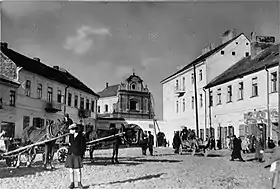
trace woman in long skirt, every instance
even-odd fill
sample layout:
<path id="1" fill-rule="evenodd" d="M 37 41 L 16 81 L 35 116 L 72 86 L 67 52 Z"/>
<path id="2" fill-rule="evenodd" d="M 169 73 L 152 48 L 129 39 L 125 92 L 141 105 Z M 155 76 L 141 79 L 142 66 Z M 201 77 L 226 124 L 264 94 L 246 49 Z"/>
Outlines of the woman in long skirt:
<path id="1" fill-rule="evenodd" d="M 83 132 L 79 132 L 79 128 L 78 128 L 77 124 L 73 124 L 69 126 L 69 127 L 71 135 L 69 137 L 69 141 L 70 145 L 68 150 L 68 154 L 66 159 L 65 166 L 67 168 L 69 168 L 70 174 L 70 179 L 71 183 L 69 187 L 70 188 L 75 188 L 74 181 L 74 169 L 77 174 L 78 188 L 83 188 L 82 184 L 81 183 L 81 168 L 83 167 L 83 163 L 82 161 L 86 148 L 86 143 L 85 138 L 82 133 Z"/>

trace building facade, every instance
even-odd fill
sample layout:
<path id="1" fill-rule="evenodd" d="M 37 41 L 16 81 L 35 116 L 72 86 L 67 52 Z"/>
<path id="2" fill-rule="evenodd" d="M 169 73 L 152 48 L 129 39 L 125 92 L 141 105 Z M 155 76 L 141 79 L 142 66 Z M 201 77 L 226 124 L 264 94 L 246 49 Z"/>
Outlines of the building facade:
<path id="1" fill-rule="evenodd" d="M 83 122 L 83 124 L 94 127 L 96 124 L 97 113 L 96 109 L 97 105 L 97 101 L 99 96 L 81 82 L 67 71 L 57 66 L 53 67 L 50 67 L 40 62 L 39 58 L 32 59 L 25 56 L 8 48 L 7 43 L 1 43 L 1 75 L 5 75 L 2 70 L 7 70 L 10 65 L 16 65 L 18 72 L 18 81 L 20 84 L 16 91 L 16 99 L 14 107 L 15 111 L 15 118 L 12 120 L 15 126 L 14 135 L 16 138 L 20 138 L 24 128 L 25 129 L 32 125 L 40 128 L 52 121 L 57 122 L 62 121 L 65 114 L 69 114 L 70 118 L 75 122 Z M 5 114 L 6 110 L 1 112 Z"/>
<path id="2" fill-rule="evenodd" d="M 256 52 L 250 56 L 238 62 L 218 77 L 208 84 L 205 88 L 213 94 L 211 99 L 208 116 L 212 121 L 211 126 L 215 131 L 214 135 L 216 139 L 221 139 L 223 145 L 226 137 L 234 134 L 241 137 L 252 134 L 256 136 L 261 135 L 266 138 L 270 137 L 275 140 L 277 140 L 278 120 L 278 99 L 279 91 L 278 87 L 279 77 L 278 73 L 279 55 L 279 44 L 270 46 L 266 49 L 260 52 Z M 267 126 L 270 122 L 271 127 Z M 253 48 L 251 52 L 255 52 Z"/>
<path id="3" fill-rule="evenodd" d="M 144 87 L 143 80 L 138 76 L 133 73 L 124 81 L 120 84 L 109 86 L 107 82 L 105 89 L 98 93 L 100 97 L 98 104 L 98 112 L 100 117 L 110 117 L 132 119 L 153 119 L 152 96 L 147 87 L 148 86 Z"/>
<path id="4" fill-rule="evenodd" d="M 206 116 L 208 111 L 208 103 L 207 99 L 210 95 L 204 90 L 204 86 L 239 60 L 250 55 L 250 43 L 247 37 L 243 34 L 235 35 L 235 30 L 227 30 L 222 37 L 222 44 L 216 47 L 211 44 L 211 45 L 202 50 L 202 55 L 175 73 L 161 81 L 163 88 L 163 119 L 167 122 L 165 126 L 169 128 L 167 132 L 172 136 L 175 130 L 181 130 L 181 126 L 186 126 L 189 128 L 194 129 L 198 128 L 201 137 L 205 138 L 205 130 L 209 124 L 209 118 Z"/>

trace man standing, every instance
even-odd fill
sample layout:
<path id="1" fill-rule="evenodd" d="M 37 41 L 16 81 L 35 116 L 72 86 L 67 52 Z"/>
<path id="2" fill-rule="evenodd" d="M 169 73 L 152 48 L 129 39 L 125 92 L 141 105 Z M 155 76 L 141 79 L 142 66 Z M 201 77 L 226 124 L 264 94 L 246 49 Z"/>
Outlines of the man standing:
<path id="1" fill-rule="evenodd" d="M 147 131 L 144 131 L 143 138 L 142 151 L 142 155 L 146 155 L 147 148 L 148 144 L 148 136 Z"/>
<path id="2" fill-rule="evenodd" d="M 234 134 L 233 136 L 233 150 L 231 156 L 231 160 L 229 161 L 234 161 L 234 159 L 238 158 L 239 160 L 245 162 L 245 159 L 244 161 L 241 155 L 241 149 L 242 151 L 241 146 L 241 142 Z"/>
<path id="3" fill-rule="evenodd" d="M 113 153 L 111 161 L 113 163 L 119 163 L 118 158 L 118 154 L 119 146 L 121 142 L 121 138 L 118 136 L 116 136 L 113 140 Z M 110 123 L 109 129 L 110 127 L 111 133 L 109 134 L 113 135 L 118 134 L 118 131 L 115 124 L 114 123 Z"/>
<path id="4" fill-rule="evenodd" d="M 149 136 L 148 137 L 148 145 L 149 151 L 151 156 L 153 156 L 153 149 L 154 141 L 154 137 L 151 133 L 151 131 L 148 131 Z"/>

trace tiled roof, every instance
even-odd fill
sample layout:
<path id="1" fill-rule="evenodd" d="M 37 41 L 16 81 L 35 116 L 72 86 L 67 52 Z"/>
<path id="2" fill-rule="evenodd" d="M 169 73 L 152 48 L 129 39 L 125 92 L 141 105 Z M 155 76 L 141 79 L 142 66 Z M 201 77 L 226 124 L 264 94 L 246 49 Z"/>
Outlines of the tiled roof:
<path id="1" fill-rule="evenodd" d="M 72 87 L 93 95 L 98 96 L 98 95 L 89 88 L 78 79 L 72 75 L 68 72 L 65 72 L 57 70 L 38 61 L 25 56 L 11 49 L 7 48 L 6 48 L 4 43 L 1 43 L 1 52 L 3 53 L 9 58 L 18 66 L 23 68 L 24 69 L 33 73 L 35 73 L 44 77 Z"/>
<path id="2" fill-rule="evenodd" d="M 240 36 L 245 34 L 242 33 L 237 36 L 233 38 L 225 43 L 224 43 L 212 50 L 200 56 L 196 59 L 175 73 L 162 80 L 161 83 L 162 83 L 168 79 L 186 70 L 191 67 L 191 66 L 196 65 L 201 62 L 205 60 L 207 58 L 223 49 L 225 47 L 233 41 L 240 37 Z"/>
<path id="3" fill-rule="evenodd" d="M 98 95 L 101 97 L 99 98 L 106 97 L 117 96 L 118 89 L 120 84 L 116 84 L 118 85 L 112 85 L 107 87 L 103 90 L 100 92 L 98 92 Z"/>
<path id="4" fill-rule="evenodd" d="M 211 81 L 207 86 L 205 86 L 206 89 L 215 86 L 231 81 L 237 78 L 240 78 L 246 75 L 265 69 L 265 67 L 269 68 L 275 66 L 279 64 L 279 44 L 278 44 L 270 47 L 269 47 L 258 55 L 252 60 L 251 61 L 251 56 L 249 56 L 241 60 L 235 64 L 234 65 Z"/>
<path id="5" fill-rule="evenodd" d="M 14 81 L 2 75 L 0 75 L 0 81 L 11 84 L 18 86 L 20 86 L 20 83 Z"/>

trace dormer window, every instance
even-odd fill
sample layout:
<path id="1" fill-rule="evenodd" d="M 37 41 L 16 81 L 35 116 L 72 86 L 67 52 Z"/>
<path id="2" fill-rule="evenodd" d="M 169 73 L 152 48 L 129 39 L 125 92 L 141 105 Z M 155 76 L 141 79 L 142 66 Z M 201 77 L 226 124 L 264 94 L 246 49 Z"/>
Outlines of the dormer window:
<path id="1" fill-rule="evenodd" d="M 224 55 L 224 51 L 221 51 L 221 55 Z"/>
<path id="2" fill-rule="evenodd" d="M 235 54 L 235 50 L 234 52 L 233 50 L 232 55 L 235 56 L 236 52 Z"/>
<path id="3" fill-rule="evenodd" d="M 136 89 L 136 85 L 134 84 L 132 84 L 131 87 L 134 91 Z"/>

